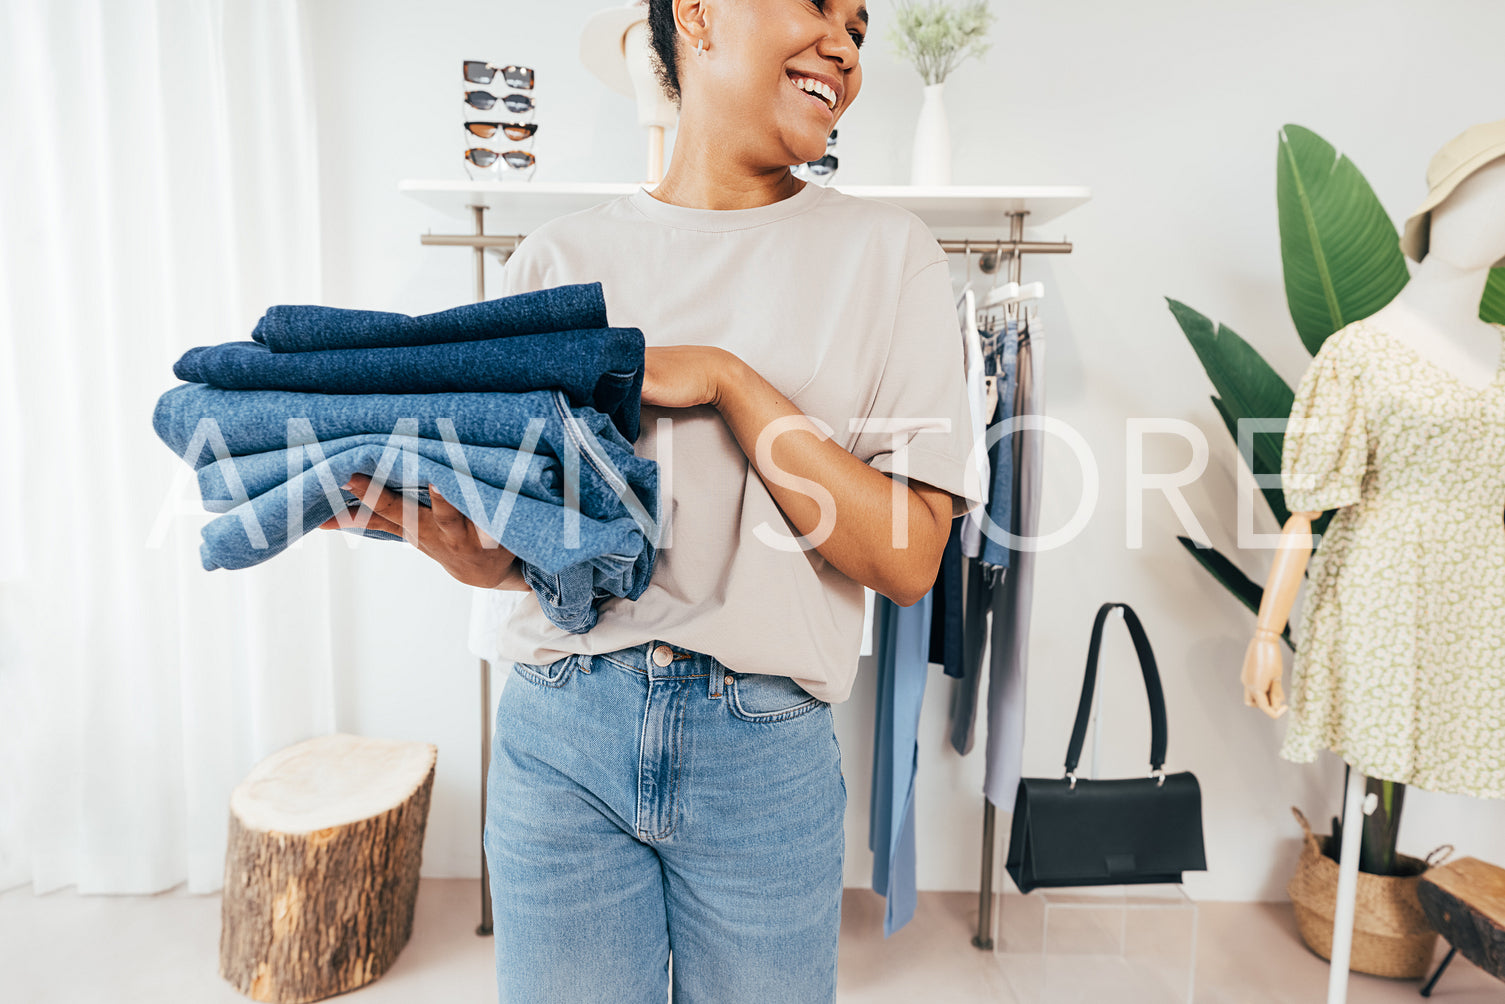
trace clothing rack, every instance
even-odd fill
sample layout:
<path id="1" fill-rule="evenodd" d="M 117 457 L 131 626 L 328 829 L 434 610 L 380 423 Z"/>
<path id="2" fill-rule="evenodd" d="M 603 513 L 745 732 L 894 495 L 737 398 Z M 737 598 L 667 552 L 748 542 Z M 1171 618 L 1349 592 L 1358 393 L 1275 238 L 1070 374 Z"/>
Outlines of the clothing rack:
<path id="1" fill-rule="evenodd" d="M 1010 230 L 1007 239 L 939 238 L 938 242 L 947 254 L 980 254 L 978 266 L 986 275 L 996 272 L 1007 258 L 1009 281 L 1021 282 L 1023 256 L 1029 254 L 1069 254 L 1074 248 L 1069 241 L 1051 242 L 1025 241 L 1023 231 L 1027 209 L 1005 211 Z M 467 201 L 465 206 L 473 222 L 473 234 L 421 234 L 421 245 L 473 248 L 475 297 L 478 302 L 485 299 L 485 253 L 489 249 L 505 260 L 526 235 L 522 234 L 499 235 L 485 234 L 484 215 L 489 206 Z M 996 809 L 985 797 L 984 805 L 978 929 L 971 942 L 979 949 L 991 950 L 994 945 L 992 934 L 993 879 L 996 837 Z M 482 729 L 481 734 L 481 824 L 483 838 L 492 729 L 491 704 L 491 666 L 484 658 L 480 660 Z M 486 937 L 493 932 L 493 916 L 489 885 L 489 873 L 483 845 L 481 849 L 481 881 L 482 915 L 475 933 Z"/>
<path id="2" fill-rule="evenodd" d="M 1000 267 L 1003 255 L 1008 254 L 1008 280 L 1018 284 L 1022 279 L 1022 257 L 1026 254 L 1070 253 L 1073 245 L 1068 242 L 1036 242 L 1023 240 L 1024 219 L 1028 211 L 1009 212 L 1009 238 L 1005 241 L 941 240 L 941 246 L 949 253 L 971 254 L 973 250 L 990 249 L 979 259 L 979 268 L 985 273 L 992 273 Z M 984 796 L 978 929 L 971 940 L 975 948 L 991 951 L 994 947 L 992 927 L 993 911 L 994 866 L 996 855 L 996 807 Z"/>

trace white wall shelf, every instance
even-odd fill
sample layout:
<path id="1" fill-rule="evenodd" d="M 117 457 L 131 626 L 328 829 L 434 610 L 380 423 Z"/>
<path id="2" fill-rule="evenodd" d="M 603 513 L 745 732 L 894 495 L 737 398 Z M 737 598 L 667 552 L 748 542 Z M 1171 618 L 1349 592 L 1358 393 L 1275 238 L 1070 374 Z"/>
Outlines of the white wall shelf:
<path id="1" fill-rule="evenodd" d="M 916 213 L 938 236 L 987 241 L 1009 233 L 1012 214 L 1027 213 L 1027 224 L 1032 227 L 1054 220 L 1090 200 L 1090 189 L 1080 186 L 1010 186 L 964 185 L 927 187 L 899 186 L 831 185 L 850 195 L 893 203 Z M 473 220 L 472 206 L 486 206 L 495 232 L 527 233 L 546 220 L 590 207 L 608 199 L 626 195 L 641 186 L 637 183 L 521 182 L 417 179 L 399 181 L 398 191 L 455 219 Z"/>

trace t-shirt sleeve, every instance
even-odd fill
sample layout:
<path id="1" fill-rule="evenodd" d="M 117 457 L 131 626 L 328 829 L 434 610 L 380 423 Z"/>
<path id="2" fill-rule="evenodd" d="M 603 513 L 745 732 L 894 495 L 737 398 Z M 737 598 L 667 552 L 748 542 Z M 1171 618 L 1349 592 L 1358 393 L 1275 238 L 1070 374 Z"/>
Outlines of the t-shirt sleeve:
<path id="1" fill-rule="evenodd" d="M 953 518 L 982 505 L 983 495 L 976 464 L 971 457 L 973 430 L 965 376 L 962 337 L 956 317 L 948 261 L 944 257 L 923 266 L 904 282 L 899 295 L 888 352 L 870 411 L 856 437 L 852 453 L 877 470 L 943 489 L 953 495 Z"/>
<path id="2" fill-rule="evenodd" d="M 1291 512 L 1320 512 L 1360 502 L 1363 479 L 1369 467 L 1367 422 L 1357 363 L 1334 336 L 1322 345 L 1299 383 L 1283 441 L 1281 481 L 1285 504 Z"/>

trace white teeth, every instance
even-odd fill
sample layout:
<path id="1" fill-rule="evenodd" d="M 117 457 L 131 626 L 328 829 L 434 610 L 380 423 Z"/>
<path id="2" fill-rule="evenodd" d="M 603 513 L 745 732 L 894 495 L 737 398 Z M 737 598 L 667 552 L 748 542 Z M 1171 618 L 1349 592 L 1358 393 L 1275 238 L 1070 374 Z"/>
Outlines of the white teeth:
<path id="1" fill-rule="evenodd" d="M 799 76 L 791 77 L 791 79 L 798 88 L 817 95 L 823 98 L 834 111 L 836 103 L 836 96 L 833 89 L 820 81 Z"/>

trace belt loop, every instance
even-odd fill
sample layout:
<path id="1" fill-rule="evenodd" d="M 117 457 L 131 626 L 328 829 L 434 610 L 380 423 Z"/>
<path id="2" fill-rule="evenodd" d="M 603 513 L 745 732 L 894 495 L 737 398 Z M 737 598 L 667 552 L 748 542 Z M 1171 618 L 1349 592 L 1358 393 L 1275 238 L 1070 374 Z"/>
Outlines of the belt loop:
<path id="1" fill-rule="evenodd" d="M 707 656 L 708 697 L 712 699 L 720 699 L 724 692 L 724 678 L 725 670 L 721 663 L 713 657 Z"/>

